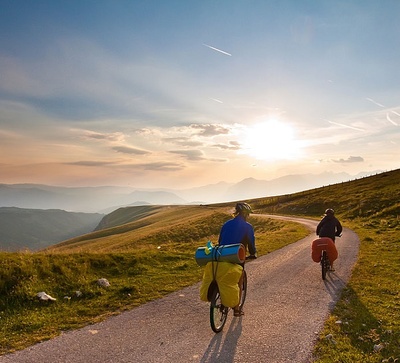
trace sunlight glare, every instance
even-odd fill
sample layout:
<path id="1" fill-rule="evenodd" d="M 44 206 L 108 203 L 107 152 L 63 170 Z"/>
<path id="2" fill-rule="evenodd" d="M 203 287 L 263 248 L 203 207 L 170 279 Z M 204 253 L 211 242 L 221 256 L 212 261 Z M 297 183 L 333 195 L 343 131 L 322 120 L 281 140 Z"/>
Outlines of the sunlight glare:
<path id="1" fill-rule="evenodd" d="M 243 153 L 247 154 L 259 160 L 271 160 L 294 159 L 298 157 L 300 151 L 298 145 L 294 137 L 294 131 L 292 127 L 276 120 L 271 120 L 254 125 L 245 131 L 245 139 L 243 145 Z"/>

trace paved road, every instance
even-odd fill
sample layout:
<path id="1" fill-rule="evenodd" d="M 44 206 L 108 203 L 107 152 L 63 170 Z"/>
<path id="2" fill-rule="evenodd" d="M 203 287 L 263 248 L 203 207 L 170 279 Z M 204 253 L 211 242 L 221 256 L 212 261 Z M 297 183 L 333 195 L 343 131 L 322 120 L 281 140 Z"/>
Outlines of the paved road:
<path id="1" fill-rule="evenodd" d="M 230 316 L 222 333 L 214 334 L 209 325 L 209 305 L 199 299 L 199 284 L 192 286 L 99 323 L 78 330 L 65 333 L 54 339 L 36 345 L 22 351 L 0 357 L 0 362 L 26 363 L 44 361 L 50 362 L 97 363 L 152 362 L 156 363 L 219 362 L 227 363 L 239 362 L 294 363 L 309 362 L 312 357 L 312 350 L 317 336 L 350 275 L 351 269 L 357 258 L 359 242 L 355 232 L 345 229 L 342 237 L 337 242 L 339 257 L 335 264 L 336 272 L 331 272 L 324 282 L 321 278 L 320 266 L 311 260 L 311 242 L 316 237 L 314 233 L 300 241 L 246 264 L 249 281 L 244 317 L 236 318 Z M 296 219 L 314 231 L 317 222 L 303 219 Z"/>

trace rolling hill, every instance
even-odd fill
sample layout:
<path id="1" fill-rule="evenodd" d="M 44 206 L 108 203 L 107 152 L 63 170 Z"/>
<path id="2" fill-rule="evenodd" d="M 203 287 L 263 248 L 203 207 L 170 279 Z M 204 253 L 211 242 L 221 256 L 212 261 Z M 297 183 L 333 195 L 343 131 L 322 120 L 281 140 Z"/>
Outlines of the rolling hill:
<path id="1" fill-rule="evenodd" d="M 221 182 L 193 188 L 176 190 L 177 189 L 137 189 L 129 187 L 106 186 L 92 187 L 65 187 L 34 184 L 0 184 L 0 207 L 13 207 L 33 209 L 60 209 L 69 211 L 107 214 L 120 207 L 135 205 L 172 205 L 207 204 L 235 200 L 280 195 L 297 192 L 325 185 L 331 185 L 339 182 L 351 180 L 360 176 L 354 176 L 344 173 L 322 173 L 317 175 L 308 174 L 302 175 L 288 175 L 280 178 L 269 180 L 259 180 L 252 178 L 247 178 L 237 183 L 231 183 Z"/>
<path id="2" fill-rule="evenodd" d="M 177 243 L 187 241 L 218 234 L 221 225 L 233 209 L 235 202 L 208 205 L 192 206 L 137 206 L 120 208 L 104 217 L 94 232 L 68 240 L 48 248 L 48 250 L 62 252 L 91 251 L 104 252 L 128 251 L 143 242 L 160 244 L 160 240 L 167 242 L 173 241 Z M 400 186 L 398 182 L 400 175 L 400 169 L 356 180 L 296 193 L 273 197 L 259 198 L 248 200 L 256 213 L 268 213 L 298 215 L 317 217 L 322 215 L 327 207 L 334 208 L 339 218 L 352 220 L 364 217 L 385 218 L 396 218 L 400 213 Z M 252 223 L 257 227 L 257 219 L 253 219 Z"/>
<path id="3" fill-rule="evenodd" d="M 141 206 L 120 208 L 104 217 L 95 231 L 65 241 L 34 253 L 0 253 L 3 263 L 0 267 L 0 307 L 4 329 L 0 330 L 0 354 L 25 347 L 56 335 L 63 331 L 79 327 L 154 299 L 199 281 L 203 272 L 193 258 L 195 249 L 210 239 L 214 241 L 223 222 L 229 218 L 235 202 L 195 206 Z M 317 354 L 330 362 L 333 355 L 338 355 L 339 361 L 366 362 L 380 362 L 399 355 L 399 286 L 396 277 L 400 273 L 398 260 L 400 219 L 400 169 L 352 181 L 291 194 L 248 200 L 257 212 L 250 219 L 255 228 L 258 252 L 262 256 L 302 238 L 310 232 L 296 224 L 257 217 L 257 213 L 288 214 L 319 218 L 327 207 L 334 207 L 344 226 L 355 231 L 361 240 L 358 261 L 353 271 L 351 280 L 318 339 Z M 45 291 L 59 298 L 56 304 L 39 306 L 34 294 L 38 291 Z M 104 291 L 95 283 L 99 277 L 106 277 L 112 284 Z M 377 341 L 385 342 L 384 349 L 371 355 Z M 333 334 L 337 345 L 323 338 Z M 71 297 L 71 302 L 62 301 L 63 296 Z M 74 295 L 78 290 L 84 294 L 81 298 Z M 338 321 L 350 323 L 338 325 Z"/>
<path id="4" fill-rule="evenodd" d="M 12 252 L 13 251 L 28 250 L 35 251 L 69 238 L 87 233 L 93 231 L 104 216 L 100 214 L 80 213 L 67 212 L 62 210 L 50 210 L 24 209 L 12 207 L 0 207 L 0 250 Z"/>

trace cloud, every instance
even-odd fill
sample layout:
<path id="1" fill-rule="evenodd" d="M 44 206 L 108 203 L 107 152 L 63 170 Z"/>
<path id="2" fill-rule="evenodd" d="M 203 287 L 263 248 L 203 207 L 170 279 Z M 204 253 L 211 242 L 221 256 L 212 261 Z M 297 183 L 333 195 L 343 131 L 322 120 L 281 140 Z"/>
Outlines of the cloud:
<path id="1" fill-rule="evenodd" d="M 134 166 L 145 170 L 154 171 L 176 171 L 180 170 L 184 168 L 182 164 L 180 164 L 172 162 L 155 162 L 153 163 L 135 164 Z"/>
<path id="2" fill-rule="evenodd" d="M 125 138 L 124 134 L 120 132 L 108 133 L 103 133 L 91 131 L 87 130 L 86 132 L 85 130 L 83 137 L 86 139 L 104 140 L 111 141 L 123 141 Z"/>
<path id="3" fill-rule="evenodd" d="M 170 153 L 181 155 L 186 157 L 187 159 L 192 161 L 205 160 L 204 153 L 200 150 L 179 150 L 175 151 L 170 151 Z"/>
<path id="4" fill-rule="evenodd" d="M 364 159 L 362 157 L 358 156 L 350 156 L 349 158 L 345 159 L 332 160 L 333 162 L 338 163 L 353 163 L 364 162 Z"/>
<path id="5" fill-rule="evenodd" d="M 85 166 L 94 167 L 111 165 L 115 165 L 115 162 L 97 161 L 78 161 L 76 162 L 70 162 L 64 163 L 64 165 L 68 165 Z"/>
<path id="6" fill-rule="evenodd" d="M 204 144 L 202 142 L 198 141 L 194 141 L 192 140 L 188 137 L 168 137 L 166 138 L 162 138 L 162 141 L 171 143 L 186 147 L 195 147 L 201 146 Z"/>
<path id="7" fill-rule="evenodd" d="M 197 130 L 199 130 L 199 134 L 203 136 L 215 136 L 223 134 L 229 134 L 230 130 L 227 126 L 225 126 L 218 124 L 192 124 L 191 123 L 190 128 Z"/>
<path id="8" fill-rule="evenodd" d="M 127 154 L 141 155 L 150 154 L 150 152 L 143 150 L 131 147 L 125 146 L 114 146 L 112 149 L 117 152 Z"/>
<path id="9" fill-rule="evenodd" d="M 239 142 L 235 141 L 231 141 L 227 144 L 223 144 L 221 143 L 212 145 L 213 147 L 225 150 L 239 150 L 241 149 L 241 145 Z"/>

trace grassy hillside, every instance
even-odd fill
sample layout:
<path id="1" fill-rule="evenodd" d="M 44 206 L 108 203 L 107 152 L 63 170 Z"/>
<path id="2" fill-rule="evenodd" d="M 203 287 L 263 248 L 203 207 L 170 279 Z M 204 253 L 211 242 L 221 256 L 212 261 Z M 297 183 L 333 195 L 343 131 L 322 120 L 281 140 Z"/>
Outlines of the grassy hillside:
<path id="1" fill-rule="evenodd" d="M 123 310 L 128 309 L 199 281 L 204 270 L 195 263 L 194 254 L 197 247 L 204 246 L 209 238 L 215 242 L 221 226 L 231 215 L 233 203 L 228 206 L 216 207 L 210 206 L 132 207 L 122 208 L 105 217 L 102 223 L 103 229 L 66 241 L 39 253 L 0 253 L 0 320 L 0 354 L 22 348 L 34 343 L 54 336 L 65 330 L 71 329 L 106 318 Z M 252 222 L 255 226 L 259 254 L 267 253 L 299 239 L 308 234 L 306 229 L 296 224 L 272 220 L 266 222 L 252 216 Z M 58 300 L 45 303 L 37 301 L 36 293 L 44 291 Z M 106 278 L 111 286 L 105 289 L 95 283 L 100 278 Z"/>
<path id="2" fill-rule="evenodd" d="M 271 198 L 262 198 L 251 201 L 253 206 L 260 212 L 283 214 L 302 215 L 313 217 L 319 215 L 328 207 L 334 208 L 345 226 L 355 230 L 361 241 L 358 263 L 354 269 L 350 282 L 343 292 L 342 297 L 327 322 L 315 350 L 317 362 L 336 362 L 340 363 L 367 362 L 400 362 L 400 208 L 400 169 L 370 177 L 299 193 Z"/>
<path id="3" fill-rule="evenodd" d="M 70 212 L 54 209 L 47 210 L 35 209 L 25 209 L 13 207 L 0 207 L 0 250 L 7 251 L 19 251 L 27 249 L 34 251 L 42 249 L 50 245 L 64 240 L 71 237 L 76 236 L 92 231 L 102 219 L 103 215 L 95 213 L 82 213 Z"/>
<path id="4" fill-rule="evenodd" d="M 41 340 L 57 335 L 63 330 L 74 328 L 93 322 L 199 281 L 203 270 L 196 265 L 193 257 L 196 248 L 204 245 L 208 239 L 216 240 L 221 224 L 229 218 L 234 203 L 207 206 L 141 207 L 122 208 L 108 215 L 102 222 L 102 229 L 64 242 L 39 253 L 2 253 L 0 271 L 0 353 L 22 348 Z M 400 274 L 399 251 L 399 222 L 400 170 L 371 177 L 280 197 L 260 198 L 249 201 L 257 212 L 304 215 L 318 219 L 327 207 L 333 207 L 345 226 L 353 229 L 359 234 L 361 241 L 359 260 L 350 282 L 321 335 L 316 351 L 318 362 L 382 362 L 384 358 L 389 362 L 400 356 L 400 296 L 398 280 Z M 297 224 L 271 220 L 262 220 L 253 215 L 251 221 L 255 228 L 259 254 L 265 254 L 305 236 L 308 232 Z M 37 301 L 35 294 L 39 291 L 44 291 L 57 298 L 56 302 L 44 304 Z M 106 289 L 96 285 L 97 278 L 106 277 L 112 285 Z"/>
<path id="5" fill-rule="evenodd" d="M 311 216 L 320 216 L 328 206 L 334 209 L 337 215 L 343 219 L 352 220 L 360 218 L 364 220 L 370 218 L 374 219 L 397 218 L 400 213 L 400 190 L 399 186 L 400 176 L 400 170 L 396 170 L 391 172 L 383 173 L 377 175 L 356 180 L 323 187 L 298 193 L 268 198 L 261 198 L 250 201 L 254 209 L 264 212 L 282 214 L 287 214 Z"/>

